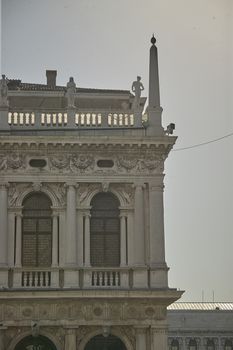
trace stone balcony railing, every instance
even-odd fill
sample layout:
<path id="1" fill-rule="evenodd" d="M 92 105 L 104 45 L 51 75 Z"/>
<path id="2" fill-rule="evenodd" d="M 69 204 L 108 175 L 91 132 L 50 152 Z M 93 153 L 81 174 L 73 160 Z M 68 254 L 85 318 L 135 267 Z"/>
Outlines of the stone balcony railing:
<path id="1" fill-rule="evenodd" d="M 75 111 L 52 111 L 46 112 L 20 111 L 12 110 L 7 113 L 7 120 L 5 124 L 8 125 L 10 130 L 27 129 L 56 129 L 67 129 L 72 128 L 81 129 L 88 128 L 86 129 L 117 128 L 143 128 L 141 112 L 134 114 L 131 110 L 122 112 L 116 111 Z"/>
<path id="2" fill-rule="evenodd" d="M 16 268 L 11 270 L 12 278 L 11 288 L 30 289 L 66 288 L 65 278 L 66 270 L 61 269 L 57 268 Z M 115 289 L 119 288 L 128 289 L 129 287 L 129 269 L 121 268 L 96 268 L 92 268 L 80 269 L 75 270 L 77 277 L 76 281 L 79 281 L 76 286 L 73 286 L 73 288 L 82 289 Z"/>

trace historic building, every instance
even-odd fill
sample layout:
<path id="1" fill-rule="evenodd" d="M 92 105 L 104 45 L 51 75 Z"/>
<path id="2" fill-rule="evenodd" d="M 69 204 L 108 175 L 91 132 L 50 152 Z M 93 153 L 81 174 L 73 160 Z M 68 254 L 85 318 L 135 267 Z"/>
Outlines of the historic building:
<path id="1" fill-rule="evenodd" d="M 154 36 L 151 40 L 150 59 L 149 99 L 145 114 L 146 98 L 140 96 L 144 88 L 139 77 L 132 83 L 132 91 L 90 89 L 78 87 L 71 77 L 66 86 L 56 86 L 56 71 L 47 71 L 47 84 L 26 83 L 2 76 L 0 103 L 0 269 L 0 349 L 9 350 L 163 350 L 167 349 L 167 307 L 181 296 L 182 292 L 169 288 L 167 276 L 168 270 L 165 260 L 163 198 L 164 163 L 176 140 L 172 135 L 173 123 L 165 131 L 161 122 L 162 109 L 160 104 L 157 51 Z"/>
<path id="2" fill-rule="evenodd" d="M 202 302 L 196 303 L 179 303 L 174 303 L 168 307 L 168 350 L 233 350 L 233 303 L 206 303 Z"/>

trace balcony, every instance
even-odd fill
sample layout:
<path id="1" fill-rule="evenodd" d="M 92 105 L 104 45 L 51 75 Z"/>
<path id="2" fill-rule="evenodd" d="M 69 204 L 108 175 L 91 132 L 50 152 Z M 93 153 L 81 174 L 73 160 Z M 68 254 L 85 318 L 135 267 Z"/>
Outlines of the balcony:
<path id="1" fill-rule="evenodd" d="M 1 130 L 38 130 L 42 131 L 55 130 L 66 130 L 73 128 L 77 130 L 89 129 L 134 129 L 143 128 L 142 119 L 142 113 L 135 113 L 131 110 L 124 111 L 114 110 L 109 111 L 103 110 L 85 110 L 81 111 L 77 110 L 57 111 L 56 110 L 50 111 L 29 111 L 11 110 L 1 116 L 2 124 Z"/>
<path id="2" fill-rule="evenodd" d="M 10 271 L 10 287 L 20 289 L 36 289 L 34 290 L 43 289 L 59 289 L 67 288 L 66 283 L 66 277 L 67 271 L 66 269 L 52 268 L 45 269 L 41 268 L 15 268 Z M 71 288 L 84 289 L 129 289 L 130 270 L 125 268 L 90 268 L 92 267 L 84 269 L 72 269 L 72 273 L 76 275 L 77 284 Z"/>

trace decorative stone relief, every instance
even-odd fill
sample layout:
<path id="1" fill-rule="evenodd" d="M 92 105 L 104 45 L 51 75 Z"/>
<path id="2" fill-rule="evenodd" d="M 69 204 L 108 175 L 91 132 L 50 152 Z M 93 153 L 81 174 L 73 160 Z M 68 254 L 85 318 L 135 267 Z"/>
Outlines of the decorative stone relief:
<path id="1" fill-rule="evenodd" d="M 23 169 L 25 169 L 26 165 L 25 157 L 16 153 L 10 153 L 12 154 L 5 155 L 1 154 L 0 157 L 0 171 L 12 170 L 16 170 L 20 168 Z"/>
<path id="2" fill-rule="evenodd" d="M 106 157 L 106 154 L 101 154 L 95 155 L 84 153 L 67 153 L 50 155 L 48 158 L 48 169 L 43 169 L 44 172 L 48 171 L 51 173 L 60 173 L 100 175 L 131 174 L 141 174 L 162 173 L 164 169 L 164 162 L 166 155 L 159 153 L 158 155 L 151 152 L 141 153 L 139 155 L 123 154 L 111 156 L 114 164 L 114 166 L 110 168 L 99 168 L 97 164 L 98 159 Z M 26 156 L 20 154 L 12 153 L 7 155 L 0 154 L 0 172 L 21 171 L 27 167 Z M 29 169 L 27 171 L 35 173 L 35 169 Z"/>
<path id="3" fill-rule="evenodd" d="M 87 334 L 91 333 L 97 330 L 99 328 L 97 327 L 92 327 L 82 326 L 78 328 L 76 340 L 77 344 L 77 346 L 78 348 L 81 342 Z"/>
<path id="4" fill-rule="evenodd" d="M 71 158 L 71 169 L 74 167 L 78 169 L 80 169 L 80 171 L 84 171 L 86 168 L 90 168 L 88 169 L 91 170 L 94 168 L 94 157 L 87 155 L 83 154 L 79 154 L 77 155 L 73 155 Z"/>
<path id="5" fill-rule="evenodd" d="M 101 184 L 95 183 L 93 184 L 83 183 L 78 186 L 78 190 L 79 203 L 82 204 L 83 204 L 88 197 L 95 191 L 101 191 L 102 189 Z"/>
<path id="6" fill-rule="evenodd" d="M 50 183 L 43 186 L 46 188 L 48 188 L 49 191 L 53 192 L 53 193 L 56 197 L 59 205 L 62 207 L 66 204 L 66 191 L 65 184 L 63 183 Z"/>
<path id="7" fill-rule="evenodd" d="M 127 170 L 128 172 L 132 169 L 135 168 L 139 161 L 136 157 L 130 156 L 119 156 L 117 159 L 118 168 L 123 168 Z"/>
<path id="8" fill-rule="evenodd" d="M 11 183 L 8 190 L 8 205 L 12 207 L 16 205 L 16 201 L 18 198 L 20 193 L 24 192 L 27 189 L 31 187 L 31 184 L 19 183 Z"/>
<path id="9" fill-rule="evenodd" d="M 70 169 L 70 157 L 65 155 L 60 155 L 58 156 L 51 156 L 50 159 L 50 165 L 51 169 L 55 169 L 61 170 L 66 169 Z"/>
<path id="10" fill-rule="evenodd" d="M 7 320 L 34 319 L 46 320 L 47 319 L 54 320 L 58 319 L 62 320 L 67 319 L 74 320 L 78 320 L 81 322 L 86 322 L 116 320 L 132 320 L 137 321 L 139 320 L 144 321 L 149 319 L 154 320 L 165 320 L 166 311 L 164 307 L 156 306 L 151 303 L 138 303 L 137 301 L 125 302 L 126 303 L 112 302 L 98 303 L 95 301 L 92 302 L 88 301 L 75 301 L 73 302 L 67 302 L 65 306 L 62 302 L 46 303 L 41 302 L 39 308 L 33 303 L 15 303 L 4 305 L 4 308 L 2 318 L 3 321 Z"/>
<path id="11" fill-rule="evenodd" d="M 109 182 L 103 182 L 102 184 L 102 188 L 103 192 L 108 192 L 109 188 Z"/>
<path id="12" fill-rule="evenodd" d="M 135 329 L 133 327 L 127 326 L 123 326 L 125 327 L 119 327 L 121 333 L 126 335 L 127 339 L 128 338 L 134 349 L 136 349 L 136 342 Z"/>
<path id="13" fill-rule="evenodd" d="M 132 184 L 111 184 L 111 188 L 113 189 L 121 195 L 125 202 L 125 203 L 129 205 L 133 203 L 134 199 L 134 189 Z"/>
<path id="14" fill-rule="evenodd" d="M 55 183 L 43 184 L 39 182 L 36 182 L 32 184 L 30 183 L 10 183 L 10 185 L 8 191 L 8 205 L 11 207 L 17 206 L 17 200 L 20 194 L 30 189 L 32 190 L 30 191 L 42 191 L 53 193 L 53 195 L 57 200 L 57 205 L 61 207 L 65 205 L 66 201 L 66 192 L 65 187 L 63 183 Z"/>

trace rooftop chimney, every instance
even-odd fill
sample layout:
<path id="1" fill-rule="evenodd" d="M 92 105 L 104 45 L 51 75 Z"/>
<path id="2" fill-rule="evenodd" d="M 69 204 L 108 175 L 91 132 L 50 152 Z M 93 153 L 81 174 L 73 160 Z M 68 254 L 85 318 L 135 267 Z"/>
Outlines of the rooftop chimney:
<path id="1" fill-rule="evenodd" d="M 56 85 L 56 81 L 57 71 L 55 70 L 46 70 L 47 84 L 49 86 L 55 87 Z"/>

